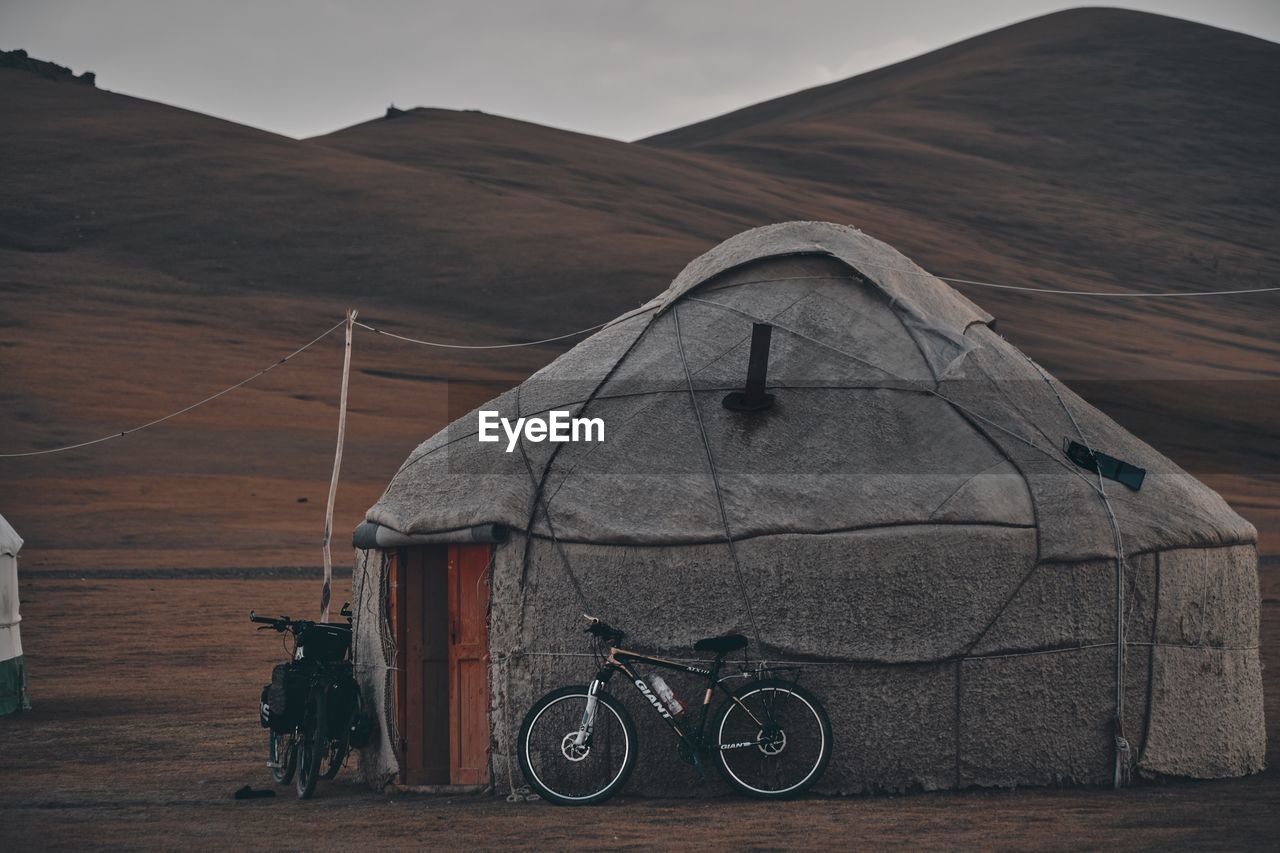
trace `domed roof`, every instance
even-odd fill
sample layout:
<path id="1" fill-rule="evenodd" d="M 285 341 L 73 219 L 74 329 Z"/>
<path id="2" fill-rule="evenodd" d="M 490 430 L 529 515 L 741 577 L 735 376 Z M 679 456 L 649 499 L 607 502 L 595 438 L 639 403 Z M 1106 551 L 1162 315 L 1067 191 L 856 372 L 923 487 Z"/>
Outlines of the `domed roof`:
<path id="1" fill-rule="evenodd" d="M 458 420 L 414 450 L 366 518 L 403 535 L 439 533 L 491 522 L 567 541 L 636 544 L 700 543 L 774 534 L 824 533 L 926 523 L 1035 528 L 1040 561 L 1114 556 L 1115 543 L 1107 512 L 1114 511 L 1129 554 L 1166 548 L 1255 542 L 1257 534 L 1219 496 L 1073 393 L 989 328 L 991 316 L 885 244 L 847 226 L 795 221 L 743 232 L 692 262 L 662 295 L 616 320 L 501 397 Z M 478 441 L 480 410 L 495 410 L 512 421 L 558 410 L 603 421 L 604 441 L 561 443 L 521 441 L 516 448 Z M 726 393 L 742 389 L 754 322 L 773 325 L 767 385 L 776 402 L 767 411 L 744 413 L 721 405 Z M 1069 438 L 1148 470 L 1140 491 L 1098 479 L 1069 460 L 1061 447 Z"/>

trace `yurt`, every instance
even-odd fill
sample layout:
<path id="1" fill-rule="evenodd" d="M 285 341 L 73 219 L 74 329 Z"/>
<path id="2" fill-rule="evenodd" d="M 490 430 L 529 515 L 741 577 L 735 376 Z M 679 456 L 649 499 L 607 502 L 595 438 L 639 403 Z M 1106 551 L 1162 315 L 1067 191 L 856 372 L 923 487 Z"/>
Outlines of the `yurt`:
<path id="1" fill-rule="evenodd" d="M 772 666 L 802 663 L 802 683 L 825 703 L 833 724 L 834 756 L 816 791 L 844 793 L 1077 783 L 1119 785 L 1141 777 L 1229 777 L 1259 771 L 1265 751 L 1255 530 L 1211 490 L 1073 393 L 992 329 L 992 316 L 888 246 L 851 227 L 795 221 L 743 232 L 691 262 L 664 293 L 601 329 L 518 386 L 431 437 L 411 453 L 356 532 L 357 671 L 382 720 L 380 741 L 362 755 L 371 783 L 522 786 L 513 742 L 525 710 L 550 688 L 588 682 L 595 671 L 581 616 L 588 612 L 628 631 L 628 646 L 693 660 L 693 639 L 734 631 L 751 637 L 745 656 Z M 619 688 L 639 726 L 640 758 L 627 791 L 647 794 L 717 794 L 725 788 L 682 761 L 659 719 Z M 491 412 L 514 422 L 555 412 L 604 424 L 600 440 L 550 441 L 527 431 L 493 441 Z"/>
<path id="2" fill-rule="evenodd" d="M 0 515 L 0 717 L 29 708 L 25 664 L 20 636 L 19 590 L 17 571 L 17 555 L 23 544 L 22 539 L 4 517 Z"/>

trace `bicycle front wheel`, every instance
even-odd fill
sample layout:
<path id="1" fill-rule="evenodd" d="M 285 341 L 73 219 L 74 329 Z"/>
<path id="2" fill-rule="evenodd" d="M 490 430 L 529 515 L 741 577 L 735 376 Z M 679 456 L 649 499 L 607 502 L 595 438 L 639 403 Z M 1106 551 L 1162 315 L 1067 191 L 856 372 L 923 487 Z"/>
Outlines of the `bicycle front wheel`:
<path id="1" fill-rule="evenodd" d="M 636 761 L 636 739 L 634 723 L 625 708 L 613 697 L 603 692 L 597 694 L 593 719 L 587 720 L 589 689 L 585 686 L 572 686 L 551 692 L 534 704 L 523 721 L 517 747 L 520 764 L 527 782 L 544 799 L 560 805 L 583 805 L 603 802 L 626 783 Z M 588 722 L 591 728 L 584 740 L 579 734 Z"/>
<path id="2" fill-rule="evenodd" d="M 791 682 L 775 679 L 752 682 L 738 690 L 721 708 L 712 727 L 713 741 L 719 769 L 729 785 L 751 796 L 766 799 L 783 799 L 798 795 L 816 783 L 826 768 L 832 752 L 831 726 L 824 708 L 812 694 Z"/>
<path id="3" fill-rule="evenodd" d="M 294 776 L 296 755 L 294 747 L 294 733 L 279 733 L 272 731 L 268 731 L 268 765 L 273 779 L 277 784 L 288 785 Z"/>

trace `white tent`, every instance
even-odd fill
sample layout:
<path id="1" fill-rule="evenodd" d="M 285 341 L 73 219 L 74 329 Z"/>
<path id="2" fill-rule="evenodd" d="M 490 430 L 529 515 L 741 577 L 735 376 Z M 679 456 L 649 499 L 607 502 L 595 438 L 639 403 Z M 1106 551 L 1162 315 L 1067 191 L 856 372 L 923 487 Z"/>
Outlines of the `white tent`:
<path id="1" fill-rule="evenodd" d="M 29 708 L 26 686 L 26 674 L 19 626 L 20 622 L 17 569 L 17 555 L 23 544 L 23 540 L 6 520 L 0 515 L 0 715 L 5 715 Z"/>

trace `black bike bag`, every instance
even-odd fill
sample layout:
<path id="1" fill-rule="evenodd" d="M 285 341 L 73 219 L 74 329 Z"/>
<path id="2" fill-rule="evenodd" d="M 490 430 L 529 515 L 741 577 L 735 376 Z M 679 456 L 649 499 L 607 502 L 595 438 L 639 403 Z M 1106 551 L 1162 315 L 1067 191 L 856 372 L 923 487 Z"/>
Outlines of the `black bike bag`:
<path id="1" fill-rule="evenodd" d="M 262 689 L 259 707 L 259 715 L 260 725 L 264 728 L 270 728 L 270 716 L 269 693 L 272 685 L 265 685 Z"/>
<path id="2" fill-rule="evenodd" d="M 308 676 L 306 671 L 292 662 L 278 664 L 273 670 L 272 682 L 266 690 L 267 724 L 272 730 L 282 732 L 291 730 L 297 726 L 304 710 L 308 685 Z"/>

